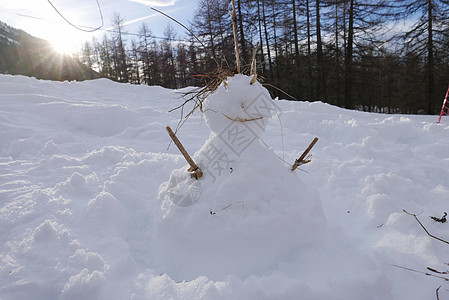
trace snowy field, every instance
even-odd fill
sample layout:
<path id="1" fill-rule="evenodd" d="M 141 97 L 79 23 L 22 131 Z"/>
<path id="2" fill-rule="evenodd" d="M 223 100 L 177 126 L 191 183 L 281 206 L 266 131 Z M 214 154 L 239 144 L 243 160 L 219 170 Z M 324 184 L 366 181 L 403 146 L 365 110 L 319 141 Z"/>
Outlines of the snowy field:
<path id="1" fill-rule="evenodd" d="M 0 75 L 0 299 L 358 299 L 436 299 L 436 289 L 441 285 L 439 299 L 449 299 L 449 284 L 442 279 L 422 273 L 444 276 L 426 269 L 449 270 L 449 246 L 427 236 L 416 220 L 401 210 L 417 214 L 425 227 L 434 235 L 449 239 L 449 224 L 435 222 L 429 216 L 441 217 L 449 208 L 449 119 L 445 116 L 440 124 L 436 124 L 437 116 L 388 115 L 350 111 L 321 103 L 273 101 L 277 111 L 266 124 L 248 131 L 254 134 L 231 147 L 224 132 L 236 124 L 240 126 L 261 121 L 235 122 L 238 116 L 211 101 L 205 113 L 196 112 L 179 131 L 178 138 L 204 171 L 204 175 L 199 181 L 189 178 L 187 163 L 173 144 L 165 129 L 166 124 L 176 129 L 181 111 L 167 112 L 183 102 L 182 92 L 162 88 L 115 83 L 104 79 L 77 83 L 41 81 L 21 76 Z M 312 150 L 312 161 L 292 173 L 282 159 L 292 164 L 315 137 L 320 139 Z M 252 93 L 246 93 L 243 85 L 233 93 L 249 98 L 240 103 L 242 110 L 251 109 Z"/>

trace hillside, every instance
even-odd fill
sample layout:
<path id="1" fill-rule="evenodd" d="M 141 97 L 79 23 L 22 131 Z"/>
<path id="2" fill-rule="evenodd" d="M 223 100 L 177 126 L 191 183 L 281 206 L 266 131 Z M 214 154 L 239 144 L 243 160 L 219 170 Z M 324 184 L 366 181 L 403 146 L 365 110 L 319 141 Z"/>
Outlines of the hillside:
<path id="1" fill-rule="evenodd" d="M 60 81 L 67 80 L 84 80 L 98 78 L 97 74 L 68 55 L 65 55 L 55 52 L 49 42 L 32 36 L 21 30 L 13 28 L 0 21 L 0 73 L 7 74 L 32 76 L 41 79 L 56 80 Z"/>

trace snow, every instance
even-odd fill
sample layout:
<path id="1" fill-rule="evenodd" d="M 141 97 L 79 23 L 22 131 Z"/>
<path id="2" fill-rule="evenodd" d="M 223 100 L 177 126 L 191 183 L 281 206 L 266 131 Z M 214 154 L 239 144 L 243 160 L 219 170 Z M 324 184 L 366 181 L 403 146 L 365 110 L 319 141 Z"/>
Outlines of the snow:
<path id="1" fill-rule="evenodd" d="M 415 219 L 401 210 L 417 213 L 424 226 L 434 235 L 448 239 L 447 223 L 436 223 L 429 216 L 441 217 L 448 210 L 449 184 L 449 123 L 447 119 L 436 125 L 436 116 L 388 115 L 350 111 L 319 102 L 272 100 L 260 84 L 251 85 L 247 76 L 230 77 L 204 104 L 204 113 L 196 112 L 176 134 L 205 174 L 199 181 L 190 177 L 187 163 L 170 140 L 165 125 L 177 128 L 180 112 L 167 112 L 183 102 L 181 95 L 185 91 L 117 83 L 104 79 L 82 82 L 51 82 L 20 76 L 0 76 L 0 299 L 435 299 L 435 291 L 441 284 L 440 295 L 442 300 L 449 294 L 444 280 L 397 267 L 428 273 L 427 267 L 447 271 L 447 245 L 427 236 Z M 313 160 L 292 173 L 282 159 L 292 164 L 315 137 L 320 139 L 312 150 Z"/>

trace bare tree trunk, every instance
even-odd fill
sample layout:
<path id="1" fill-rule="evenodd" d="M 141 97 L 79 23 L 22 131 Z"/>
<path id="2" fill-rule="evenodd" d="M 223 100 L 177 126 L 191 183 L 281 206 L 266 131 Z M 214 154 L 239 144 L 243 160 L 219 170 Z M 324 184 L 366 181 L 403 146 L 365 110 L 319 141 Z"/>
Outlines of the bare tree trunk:
<path id="1" fill-rule="evenodd" d="M 346 54 L 347 36 L 346 21 L 347 3 L 347 1 L 344 1 L 343 8 L 343 48 L 345 52 L 345 56 Z"/>
<path id="2" fill-rule="evenodd" d="M 311 101 L 313 96 L 312 95 L 312 76 L 311 47 L 311 38 L 310 13 L 309 0 L 306 0 L 306 7 L 307 35 L 307 53 L 308 77 L 307 92 L 308 100 Z"/>
<path id="3" fill-rule="evenodd" d="M 353 107 L 352 99 L 353 77 L 352 71 L 353 71 L 352 65 L 353 61 L 353 20 L 354 0 L 350 0 L 349 15 L 348 37 L 346 53 L 345 54 L 345 73 L 344 71 L 345 79 L 345 108 L 352 109 Z"/>
<path id="4" fill-rule="evenodd" d="M 433 45 L 433 5 L 432 0 L 428 0 L 428 41 L 427 45 L 428 57 L 427 76 L 428 82 L 428 114 L 433 114 L 432 107 L 432 103 L 434 96 L 434 68 Z"/>
<path id="5" fill-rule="evenodd" d="M 140 77 L 139 58 L 139 53 L 140 49 L 139 49 L 137 44 L 135 40 L 132 40 L 131 43 L 131 52 L 133 60 L 134 67 L 135 77 L 131 76 L 131 82 L 135 84 L 140 84 Z"/>
<path id="6" fill-rule="evenodd" d="M 270 46 L 268 36 L 267 24 L 266 19 L 265 8 L 265 4 L 263 0 L 262 1 L 262 6 L 263 20 L 264 30 L 267 48 L 267 54 L 268 54 L 270 73 L 271 79 L 273 79 L 273 67 L 270 50 Z"/>
<path id="7" fill-rule="evenodd" d="M 299 51 L 298 32 L 297 28 L 296 11 L 296 0 L 292 0 L 293 16 L 293 22 L 294 38 L 295 54 L 295 58 L 297 69 L 299 69 Z"/>
<path id="8" fill-rule="evenodd" d="M 258 22 L 259 38 L 259 42 L 261 47 L 261 51 L 262 63 L 263 73 L 265 73 L 265 59 L 263 47 L 264 47 L 263 39 L 262 34 L 261 17 L 260 4 L 260 0 L 257 0 L 257 6 Z"/>
<path id="9" fill-rule="evenodd" d="M 146 23 L 143 23 L 141 26 L 139 31 L 140 37 L 141 54 L 140 54 L 143 65 L 143 80 L 144 84 L 149 85 L 150 85 L 150 63 L 149 48 L 149 44 L 148 35 L 150 35 L 151 34 Z"/>
<path id="10" fill-rule="evenodd" d="M 124 20 L 119 13 L 115 13 L 113 17 L 113 21 L 112 21 L 116 34 L 115 45 L 116 49 L 117 63 L 116 67 L 118 75 L 118 80 L 121 82 L 129 82 L 127 58 L 125 47 L 125 42 L 123 39 L 123 32 L 122 32 L 124 24 Z"/>
<path id="11" fill-rule="evenodd" d="M 293 22 L 294 36 L 295 56 L 295 62 L 296 70 L 295 70 L 297 75 L 294 89 L 298 91 L 300 90 L 300 79 L 299 75 L 300 71 L 299 58 L 300 58 L 299 53 L 298 31 L 297 29 L 296 10 L 296 0 L 292 0 L 293 16 Z"/>
<path id="12" fill-rule="evenodd" d="M 241 7 L 241 0 L 237 0 L 238 19 L 239 25 L 240 37 L 240 41 L 242 53 L 243 63 L 248 63 L 248 58 L 247 53 L 245 40 L 244 36 L 243 21 Z"/>
<path id="13" fill-rule="evenodd" d="M 338 3 L 336 3 L 335 6 L 335 40 L 336 58 L 337 63 L 338 61 L 339 48 L 338 37 L 338 31 L 339 33 L 338 24 Z"/>
<path id="14" fill-rule="evenodd" d="M 214 40 L 214 33 L 212 21 L 212 14 L 209 1 L 208 3 L 207 1 L 207 16 L 208 14 L 207 20 L 208 30 L 210 46 L 210 50 L 212 53 L 212 54 L 214 61 L 216 58 L 216 52 Z"/>
<path id="15" fill-rule="evenodd" d="M 335 8 L 335 59 L 335 67 L 337 71 L 339 69 L 340 61 L 339 36 L 339 31 L 338 24 L 339 26 L 338 19 L 338 7 L 339 3 L 337 2 L 336 1 Z M 339 106 L 343 106 L 341 99 L 340 92 L 340 86 L 338 83 L 339 81 L 339 73 L 338 71 L 333 74 L 334 78 L 334 79 L 337 83 L 337 85 L 334 87 L 336 91 L 336 97 L 337 103 L 335 103 Z"/>
<path id="16" fill-rule="evenodd" d="M 317 100 L 321 100 L 326 99 L 326 95 L 324 70 L 323 51 L 321 35 L 320 11 L 320 1 L 316 0 L 316 20 L 317 42 L 317 64 L 318 74 L 316 84 L 317 91 L 316 89 Z"/>
<path id="17" fill-rule="evenodd" d="M 276 20 L 276 15 L 275 11 L 274 4 L 273 2 L 272 8 L 273 18 L 273 32 L 275 55 L 276 61 L 279 56 L 278 55 L 278 49 L 277 36 L 276 29 L 277 25 Z M 278 79 L 280 76 L 280 72 L 278 67 L 276 69 L 276 73 Z M 274 0 L 272 1 L 274 2 Z"/>

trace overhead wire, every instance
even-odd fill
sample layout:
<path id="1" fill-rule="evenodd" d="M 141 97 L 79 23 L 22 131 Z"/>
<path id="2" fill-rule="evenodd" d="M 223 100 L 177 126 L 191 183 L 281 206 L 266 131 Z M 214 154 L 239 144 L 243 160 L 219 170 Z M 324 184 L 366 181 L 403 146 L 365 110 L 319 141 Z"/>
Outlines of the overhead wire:
<path id="1" fill-rule="evenodd" d="M 67 19 L 55 6 L 51 1 L 52 0 L 47 0 L 48 2 L 57 13 L 63 19 L 70 25 L 78 30 L 86 32 L 94 32 L 100 29 L 104 26 L 104 20 L 100 4 L 99 4 L 98 0 L 95 0 L 97 4 L 101 20 L 101 25 L 98 27 L 91 29 L 84 29 L 74 24 Z M 89 27 L 83 26 L 84 27 L 88 28 Z"/>
<path id="2" fill-rule="evenodd" d="M 29 18 L 47 22 L 57 23 L 57 21 L 44 18 L 30 15 L 28 14 L 17 13 L 13 13 L 11 12 L 0 8 L 0 11 L 11 14 L 14 14 L 21 17 Z M 75 28 L 79 27 L 83 27 L 88 29 L 90 30 L 82 30 L 82 31 L 91 33 L 97 31 L 101 31 L 105 32 L 114 33 L 116 34 L 120 32 L 117 31 L 112 29 L 98 28 L 96 28 L 88 26 L 74 25 L 76 26 Z M 196 43 L 196 41 L 191 39 L 187 40 L 188 39 L 177 39 L 162 37 L 154 35 L 145 35 L 145 37 L 149 38 L 153 38 L 155 39 L 172 41 L 177 42 L 191 42 Z M 138 33 L 126 32 L 121 32 L 121 34 L 130 36 L 143 37 L 144 35 Z"/>

